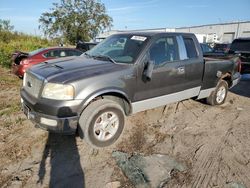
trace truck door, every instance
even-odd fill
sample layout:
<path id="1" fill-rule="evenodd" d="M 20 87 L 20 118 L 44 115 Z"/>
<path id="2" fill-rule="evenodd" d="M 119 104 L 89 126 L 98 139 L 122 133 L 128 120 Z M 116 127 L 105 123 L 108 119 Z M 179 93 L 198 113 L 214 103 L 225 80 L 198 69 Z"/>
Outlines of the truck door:
<path id="1" fill-rule="evenodd" d="M 190 35 L 191 36 L 184 36 L 182 37 L 186 51 L 186 56 L 181 62 L 181 67 L 184 69 L 185 73 L 185 80 L 182 81 L 185 82 L 185 85 L 183 89 L 194 88 L 200 87 L 202 82 L 203 73 L 204 65 L 203 59 L 203 55 L 201 52 L 200 46 L 196 46 L 195 44 L 199 44 L 197 40 L 196 42 L 197 39 Z M 200 55 L 199 53 L 200 51 Z"/>
<path id="2" fill-rule="evenodd" d="M 154 69 L 152 73 L 152 77 L 150 81 L 146 81 L 142 79 L 138 76 L 137 83 L 137 90 L 134 96 L 134 100 L 132 104 L 133 110 L 134 113 L 148 109 L 164 105 L 169 103 L 178 101 L 190 98 L 198 95 L 200 88 L 198 87 L 194 88 L 190 86 L 189 82 L 187 86 L 186 79 L 186 69 L 190 70 L 188 64 L 186 61 L 183 61 L 186 51 L 183 39 L 180 36 L 175 35 L 171 36 L 167 34 L 158 38 L 151 44 L 147 53 L 150 60 L 155 62 Z M 182 39 L 182 45 L 178 45 L 180 40 Z"/>
<path id="3" fill-rule="evenodd" d="M 149 59 L 155 63 L 154 68 L 152 75 L 152 79 L 149 81 L 144 80 L 138 76 L 137 83 L 137 90 L 134 96 L 134 102 L 146 100 L 150 100 L 151 102 L 147 101 L 148 104 L 153 103 L 155 104 L 154 100 L 161 96 L 164 96 L 178 92 L 182 90 L 181 86 L 185 77 L 185 72 L 179 69 L 180 65 L 179 52 L 176 37 L 174 36 L 167 36 L 167 35 L 158 38 L 153 42 L 146 53 Z M 146 110 L 140 107 L 140 110 L 134 110 L 137 111 Z M 143 75 L 143 71 L 138 74 Z M 141 69 L 143 70 L 143 66 Z"/>

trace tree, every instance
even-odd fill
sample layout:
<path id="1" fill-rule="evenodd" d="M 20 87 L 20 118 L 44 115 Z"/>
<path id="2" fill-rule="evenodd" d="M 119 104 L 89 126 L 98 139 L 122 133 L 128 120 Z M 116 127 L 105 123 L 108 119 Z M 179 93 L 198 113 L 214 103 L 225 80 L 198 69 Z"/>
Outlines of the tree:
<path id="1" fill-rule="evenodd" d="M 0 31 L 11 31 L 15 28 L 14 27 L 13 25 L 10 25 L 10 20 L 4 20 L 0 19 Z"/>
<path id="2" fill-rule="evenodd" d="M 105 29 L 110 27 L 112 24 L 112 18 L 106 14 L 106 9 L 104 5 L 100 2 L 96 0 L 61 0 L 60 4 L 58 3 L 53 3 L 54 8 L 50 8 L 50 12 L 46 12 L 42 14 L 39 20 L 40 24 L 39 28 L 42 29 L 45 35 L 51 38 L 55 38 L 62 37 L 68 41 L 73 44 L 79 40 L 87 41 L 94 38 L 99 33 Z"/>

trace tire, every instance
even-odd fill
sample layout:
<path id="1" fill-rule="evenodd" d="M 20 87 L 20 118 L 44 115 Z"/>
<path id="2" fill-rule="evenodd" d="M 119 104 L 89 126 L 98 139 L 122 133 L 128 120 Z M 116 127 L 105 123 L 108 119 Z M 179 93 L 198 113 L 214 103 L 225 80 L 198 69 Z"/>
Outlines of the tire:
<path id="1" fill-rule="evenodd" d="M 96 101 L 95 101 L 88 105 L 83 111 L 80 117 L 79 122 L 78 132 L 80 137 L 82 138 L 90 145 L 97 148 L 106 147 L 112 145 L 120 136 L 123 130 L 125 122 L 125 117 L 123 108 L 120 105 L 113 101 L 108 99 L 101 99 Z"/>
<path id="2" fill-rule="evenodd" d="M 217 84 L 215 91 L 214 90 L 206 100 L 207 104 L 209 104 L 213 106 L 216 105 L 220 105 L 224 103 L 226 99 L 228 91 L 228 85 L 226 81 L 222 80 Z"/>

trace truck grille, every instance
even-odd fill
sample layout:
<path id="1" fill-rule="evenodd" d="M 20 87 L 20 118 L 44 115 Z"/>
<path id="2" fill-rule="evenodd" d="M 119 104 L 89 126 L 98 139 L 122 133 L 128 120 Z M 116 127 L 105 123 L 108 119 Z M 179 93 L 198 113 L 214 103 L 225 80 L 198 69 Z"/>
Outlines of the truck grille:
<path id="1" fill-rule="evenodd" d="M 44 79 L 35 75 L 32 74 L 28 72 L 26 72 L 26 75 L 23 81 L 23 86 L 25 91 L 36 98 L 38 98 L 39 94 L 43 84 Z"/>

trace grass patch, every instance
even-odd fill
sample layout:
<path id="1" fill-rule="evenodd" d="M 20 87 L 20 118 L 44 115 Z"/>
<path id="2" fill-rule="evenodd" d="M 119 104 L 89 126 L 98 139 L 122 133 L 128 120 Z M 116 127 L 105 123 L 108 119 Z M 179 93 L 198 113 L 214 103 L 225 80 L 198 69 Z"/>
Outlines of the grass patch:
<path id="1" fill-rule="evenodd" d="M 0 103 L 0 111 L 4 110 L 4 109 L 12 107 L 11 106 L 11 104 L 9 104 L 4 101 Z"/>
<path id="2" fill-rule="evenodd" d="M 1 66 L 0 71 L 0 89 L 2 90 L 8 88 L 9 88 L 10 85 L 13 89 L 13 86 L 19 86 L 17 87 L 21 86 L 22 82 L 22 80 L 18 78 L 18 77 L 13 74 L 12 74 L 10 70 L 6 68 L 2 68 Z"/>
<path id="3" fill-rule="evenodd" d="M 21 81 L 17 79 L 17 77 L 14 78 L 11 74 L 11 76 L 6 77 L 8 76 L 2 77 L 1 78 L 0 82 L 1 86 L 2 84 L 6 85 L 9 84 L 13 85 L 14 84 L 18 86 L 20 85 Z"/>
<path id="4" fill-rule="evenodd" d="M 20 111 L 21 110 L 21 106 L 20 102 L 17 102 L 11 105 L 9 104 L 6 106 L 10 106 L 6 108 L 5 108 L 0 111 L 0 116 L 7 115 L 5 116 L 10 116 L 10 115 Z"/>
<path id="5" fill-rule="evenodd" d="M 26 119 L 21 117 L 17 117 L 15 121 L 15 124 L 22 125 L 23 125 L 23 123 Z"/>
<path id="6" fill-rule="evenodd" d="M 18 50 L 19 51 L 29 52 L 43 47 L 54 46 L 55 46 L 55 42 L 49 41 L 50 40 L 39 38 L 41 37 L 33 36 L 17 32 L 5 31 L 0 31 L 0 66 L 10 68 L 12 62 L 11 57 L 13 52 Z"/>

